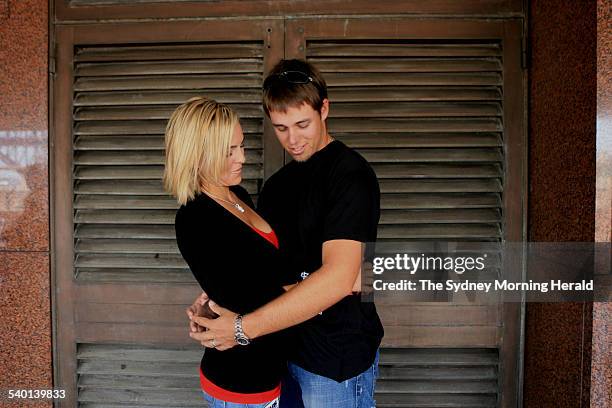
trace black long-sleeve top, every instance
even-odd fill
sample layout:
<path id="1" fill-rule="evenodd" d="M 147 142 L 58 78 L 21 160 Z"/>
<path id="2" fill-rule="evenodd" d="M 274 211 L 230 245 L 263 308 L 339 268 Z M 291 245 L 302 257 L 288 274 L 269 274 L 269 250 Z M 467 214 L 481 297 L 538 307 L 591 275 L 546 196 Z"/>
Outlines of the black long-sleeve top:
<path id="1" fill-rule="evenodd" d="M 176 240 L 180 251 L 203 290 L 219 305 L 240 314 L 246 314 L 276 298 L 284 292 L 282 285 L 289 282 L 282 277 L 291 275 L 282 269 L 284 263 L 277 248 L 252 228 L 205 194 L 201 193 L 177 210 L 175 221 Z M 207 348 L 201 363 L 201 373 L 216 386 L 233 393 L 263 393 L 278 387 L 286 366 L 286 332 L 279 332 L 255 339 L 247 346 L 237 346 L 225 352 Z M 246 205 L 254 206 L 246 190 L 239 186 L 232 186 L 231 189 Z"/>

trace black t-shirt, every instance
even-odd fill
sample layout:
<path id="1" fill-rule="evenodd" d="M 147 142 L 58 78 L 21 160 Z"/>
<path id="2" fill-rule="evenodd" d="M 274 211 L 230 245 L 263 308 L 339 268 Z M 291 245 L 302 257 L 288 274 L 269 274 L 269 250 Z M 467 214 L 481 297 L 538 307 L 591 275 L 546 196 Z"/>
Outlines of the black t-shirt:
<path id="1" fill-rule="evenodd" d="M 238 218 L 205 194 L 200 194 L 177 210 L 175 221 L 176 239 L 180 251 L 203 290 L 219 305 L 240 314 L 249 313 L 284 293 L 282 286 L 282 274 L 288 269 L 283 266 L 279 251 L 275 246 Z M 286 331 L 256 338 L 249 346 L 238 346 L 226 351 L 207 348 L 201 363 L 202 373 L 215 385 L 228 391 L 240 393 L 257 393 L 269 391 L 278 386 L 286 368 Z M 247 192 L 240 186 L 234 186 L 230 188 L 245 204 L 254 207 Z"/>
<path id="2" fill-rule="evenodd" d="M 290 269 L 295 271 L 294 280 L 299 281 L 322 266 L 322 246 L 324 242 L 337 239 L 346 239 L 364 242 L 375 242 L 380 214 L 380 193 L 377 179 L 374 172 L 363 157 L 339 141 L 333 141 L 304 162 L 293 161 L 274 174 L 265 184 L 259 197 L 258 210 L 276 232 L 281 244 L 280 249 L 288 254 L 292 264 Z M 362 302 L 359 294 L 346 297 L 322 313 L 296 327 L 298 339 L 290 360 L 305 369 L 340 382 L 353 377 L 364 371 L 372 364 L 384 333 L 383 328 L 373 303 Z"/>

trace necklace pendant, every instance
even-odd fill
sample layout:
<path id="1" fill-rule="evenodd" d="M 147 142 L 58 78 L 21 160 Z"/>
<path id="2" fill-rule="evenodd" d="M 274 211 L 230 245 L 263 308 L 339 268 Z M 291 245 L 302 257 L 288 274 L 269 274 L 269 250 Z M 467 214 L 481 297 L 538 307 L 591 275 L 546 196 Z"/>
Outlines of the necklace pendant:
<path id="1" fill-rule="evenodd" d="M 243 213 L 245 212 L 244 208 L 238 203 L 234 203 L 235 208 L 240 212 Z"/>

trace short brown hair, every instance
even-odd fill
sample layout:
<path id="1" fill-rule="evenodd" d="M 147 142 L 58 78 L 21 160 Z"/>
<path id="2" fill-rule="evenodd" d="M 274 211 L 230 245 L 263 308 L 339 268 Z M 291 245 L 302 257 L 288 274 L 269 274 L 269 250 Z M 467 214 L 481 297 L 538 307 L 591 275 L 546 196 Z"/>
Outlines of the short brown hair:
<path id="1" fill-rule="evenodd" d="M 269 118 L 271 111 L 286 112 L 289 107 L 300 107 L 304 102 L 320 113 L 323 105 L 323 100 L 327 98 L 327 86 L 320 72 L 311 64 L 303 60 L 297 59 L 292 59 L 286 60 L 282 59 L 272 69 L 266 78 L 263 85 L 263 107 L 266 114 Z M 291 81 L 289 74 L 303 74 L 304 79 L 304 83 Z"/>

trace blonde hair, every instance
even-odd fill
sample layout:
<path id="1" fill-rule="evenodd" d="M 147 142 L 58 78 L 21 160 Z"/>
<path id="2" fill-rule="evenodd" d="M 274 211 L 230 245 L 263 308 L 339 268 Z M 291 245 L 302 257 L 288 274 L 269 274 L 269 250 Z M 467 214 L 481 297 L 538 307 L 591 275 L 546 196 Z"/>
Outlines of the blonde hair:
<path id="1" fill-rule="evenodd" d="M 226 105 L 204 97 L 193 97 L 177 108 L 172 114 L 167 125 L 165 135 L 165 166 L 163 178 L 164 189 L 175 196 L 179 204 L 184 204 L 195 197 L 196 193 L 200 191 L 202 182 L 218 184 L 220 178 L 225 170 L 234 128 L 239 122 L 237 114 Z"/>

